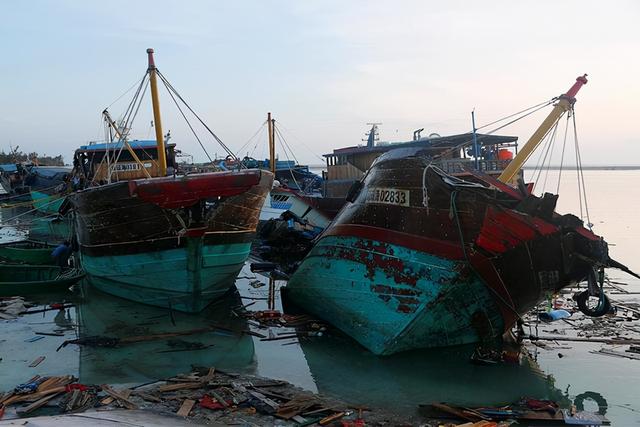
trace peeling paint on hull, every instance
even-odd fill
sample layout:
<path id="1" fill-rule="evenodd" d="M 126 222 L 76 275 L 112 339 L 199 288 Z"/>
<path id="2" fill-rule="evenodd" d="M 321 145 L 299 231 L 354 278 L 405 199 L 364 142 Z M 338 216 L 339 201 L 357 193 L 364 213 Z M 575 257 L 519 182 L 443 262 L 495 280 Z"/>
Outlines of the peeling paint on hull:
<path id="1" fill-rule="evenodd" d="M 319 241 L 287 285 L 287 297 L 319 317 L 329 321 L 375 354 L 386 355 L 414 348 L 449 346 L 476 342 L 487 335 L 498 336 L 503 332 L 502 319 L 491 295 L 478 277 L 464 269 L 463 264 L 411 249 L 378 241 L 352 237 L 327 236 Z"/>

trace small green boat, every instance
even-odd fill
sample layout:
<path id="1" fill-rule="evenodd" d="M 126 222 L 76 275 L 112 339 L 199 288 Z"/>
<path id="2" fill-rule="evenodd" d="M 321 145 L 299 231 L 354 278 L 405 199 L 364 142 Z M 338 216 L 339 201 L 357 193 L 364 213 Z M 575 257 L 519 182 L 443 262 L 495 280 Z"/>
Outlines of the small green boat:
<path id="1" fill-rule="evenodd" d="M 66 271 L 61 273 L 60 268 L 56 266 L 30 265 L 20 264 L 0 264 L 0 295 L 4 296 L 13 295 L 21 295 L 55 291 L 58 290 L 63 291 L 79 281 L 84 277 L 84 272 L 76 269 Z"/>
<path id="2" fill-rule="evenodd" d="M 15 263 L 35 265 L 53 265 L 54 261 L 51 256 L 52 252 L 56 246 L 45 242 L 30 240 L 20 241 L 7 243 L 0 245 L 0 260 L 11 263 Z"/>

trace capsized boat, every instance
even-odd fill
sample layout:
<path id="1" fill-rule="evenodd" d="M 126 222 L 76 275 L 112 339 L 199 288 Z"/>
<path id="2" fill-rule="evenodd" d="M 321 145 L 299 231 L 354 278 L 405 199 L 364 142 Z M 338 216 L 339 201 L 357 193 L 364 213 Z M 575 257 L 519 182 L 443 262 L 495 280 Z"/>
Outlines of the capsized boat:
<path id="1" fill-rule="evenodd" d="M 106 143 L 85 146 L 76 151 L 74 180 L 82 189 L 68 196 L 69 204 L 61 210 L 73 210 L 81 261 L 91 284 L 102 291 L 138 302 L 186 312 L 198 312 L 228 291 L 249 254 L 251 241 L 255 233 L 261 206 L 273 180 L 273 174 L 260 170 L 245 170 L 181 175 L 175 169 L 173 144 L 166 144 L 161 125 L 157 85 L 159 75 L 169 90 L 174 90 L 154 66 L 153 49 L 148 49 L 148 71 L 140 86 L 149 81 L 152 95 L 156 138 L 155 144 L 127 140 L 129 125 L 119 126 L 105 110 L 103 114 L 114 140 Z"/>
<path id="2" fill-rule="evenodd" d="M 470 168 L 455 174 L 444 172 L 457 161 L 452 154 L 465 146 L 439 153 L 436 147 L 407 147 L 389 151 L 377 159 L 361 181 L 351 191 L 346 205 L 320 237 L 287 285 L 286 294 L 291 301 L 317 316 L 332 323 L 374 353 L 385 355 L 416 348 L 449 346 L 491 340 L 510 330 L 519 318 L 547 296 L 590 277 L 594 283 L 588 295 L 598 295 L 598 306 L 591 314 L 602 314 L 608 309 L 602 286 L 604 267 L 624 267 L 609 258 L 607 243 L 589 229 L 575 215 L 554 213 L 557 195 L 546 193 L 540 198 L 531 194 L 523 183 L 517 188 L 507 185 L 519 176 L 523 163 L 563 114 L 573 109 L 576 94 L 587 78 L 580 77 L 567 93 L 551 101 L 556 103 L 551 113 L 498 178 Z"/>
<path id="3" fill-rule="evenodd" d="M 56 291 L 62 291 L 67 289 L 81 280 L 85 276 L 82 271 L 75 269 L 65 271 L 61 271 L 59 266 L 12 264 L 4 264 L 0 263 L 0 295 L 4 296 L 19 295 L 23 295 Z"/>
<path id="4" fill-rule="evenodd" d="M 45 242 L 33 240 L 25 240 L 0 244 L 0 260 L 11 263 L 18 263 L 34 265 L 53 265 L 54 261 L 51 255 L 56 246 Z"/>

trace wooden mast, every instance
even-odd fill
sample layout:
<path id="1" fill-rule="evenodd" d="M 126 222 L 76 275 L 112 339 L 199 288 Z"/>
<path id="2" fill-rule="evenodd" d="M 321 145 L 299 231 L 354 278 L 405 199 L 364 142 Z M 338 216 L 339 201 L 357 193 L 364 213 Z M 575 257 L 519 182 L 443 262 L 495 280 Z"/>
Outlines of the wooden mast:
<path id="1" fill-rule="evenodd" d="M 275 176 L 276 168 L 275 145 L 275 137 L 274 132 L 275 134 L 274 123 L 276 121 L 271 118 L 271 114 L 272 113 L 268 112 L 267 120 L 268 126 L 269 150 L 270 170 Z"/>
<path id="2" fill-rule="evenodd" d="M 514 158 L 509 164 L 498 178 L 502 182 L 507 183 L 511 181 L 521 168 L 549 131 L 561 117 L 565 112 L 571 109 L 576 100 L 575 96 L 582 86 L 587 83 L 586 74 L 577 78 L 575 82 L 568 92 L 560 96 L 558 102 L 553 109 Z"/>
<path id="3" fill-rule="evenodd" d="M 154 51 L 152 48 L 147 49 L 148 57 L 148 71 L 150 78 L 150 83 L 153 107 L 154 123 L 157 145 L 158 156 L 159 174 L 161 176 L 166 176 L 167 166 L 164 139 L 161 120 L 160 109 L 157 85 L 157 81 L 156 68 L 153 55 Z"/>

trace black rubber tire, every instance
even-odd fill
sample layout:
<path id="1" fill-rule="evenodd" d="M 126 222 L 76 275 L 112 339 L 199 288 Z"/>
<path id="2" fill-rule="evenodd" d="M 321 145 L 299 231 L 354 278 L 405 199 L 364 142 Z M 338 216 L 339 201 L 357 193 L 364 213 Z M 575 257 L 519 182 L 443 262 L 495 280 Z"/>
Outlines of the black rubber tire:
<path id="1" fill-rule="evenodd" d="M 587 306 L 587 301 L 589 297 L 589 291 L 584 291 L 580 293 L 575 295 L 574 298 L 581 312 L 591 317 L 599 317 L 603 316 L 611 311 L 611 304 L 607 296 L 603 294 L 604 301 L 602 305 L 598 308 L 594 310 Z"/>

